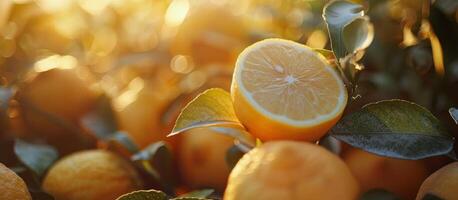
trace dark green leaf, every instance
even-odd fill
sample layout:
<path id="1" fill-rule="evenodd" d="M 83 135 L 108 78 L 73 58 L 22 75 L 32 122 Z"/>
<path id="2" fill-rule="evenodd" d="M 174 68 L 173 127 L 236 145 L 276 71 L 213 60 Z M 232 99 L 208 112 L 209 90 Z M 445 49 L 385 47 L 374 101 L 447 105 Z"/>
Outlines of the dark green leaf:
<path id="1" fill-rule="evenodd" d="M 333 152 L 335 154 L 340 155 L 341 151 L 341 145 L 340 141 L 334 138 L 335 137 L 328 136 L 326 136 L 319 141 L 319 145 L 325 148 L 331 152 Z"/>
<path id="2" fill-rule="evenodd" d="M 227 150 L 225 160 L 226 158 L 226 162 L 231 169 L 235 166 L 240 159 L 245 153 L 245 152 L 240 149 L 237 145 L 235 145 L 233 146 Z"/>
<path id="3" fill-rule="evenodd" d="M 422 199 L 423 200 L 446 200 L 444 199 L 443 199 L 435 195 L 429 193 L 425 195 Z"/>
<path id="4" fill-rule="evenodd" d="M 133 192 L 126 194 L 125 194 L 117 198 L 117 200 L 168 200 L 167 195 L 164 193 L 160 191 L 154 190 L 140 190 L 138 191 Z"/>
<path id="5" fill-rule="evenodd" d="M 458 109 L 454 108 L 450 108 L 449 111 L 450 114 L 452 118 L 455 122 L 457 125 L 458 123 Z"/>
<path id="6" fill-rule="evenodd" d="M 164 142 L 160 141 L 152 144 L 136 154 L 132 156 L 132 160 L 139 165 L 147 172 L 158 182 L 163 185 L 163 189 L 167 192 L 173 193 L 173 188 L 176 183 L 176 179 L 173 166 L 174 166 L 172 154 L 168 146 Z"/>
<path id="7" fill-rule="evenodd" d="M 14 91 L 16 91 L 12 88 L 10 88 L 0 87 L 0 112 L 3 111 L 5 111 L 8 107 L 9 102 L 14 95 Z"/>
<path id="8" fill-rule="evenodd" d="M 119 131 L 117 132 L 116 132 L 107 139 L 109 144 L 112 148 L 116 148 L 120 145 L 131 153 L 137 153 L 139 150 L 138 146 L 129 138 L 125 132 Z"/>
<path id="9" fill-rule="evenodd" d="M 402 199 L 398 197 L 394 194 L 385 190 L 381 189 L 373 189 L 366 192 L 361 196 L 360 200 L 400 200 Z"/>
<path id="10" fill-rule="evenodd" d="M 351 145 L 379 155 L 404 159 L 420 159 L 433 156 L 446 154 L 452 150 L 454 141 L 452 136 L 448 134 L 437 118 L 436 118 L 426 109 L 416 104 L 402 100 L 386 100 L 375 103 L 369 104 L 358 111 L 346 116 L 335 125 L 330 132 L 332 136 Z"/>
<path id="11" fill-rule="evenodd" d="M 359 50 L 366 48 L 371 42 L 373 38 L 373 28 L 368 17 L 364 15 L 364 10 L 362 6 L 348 1 L 332 1 L 326 5 L 323 11 L 323 16 L 328 28 L 333 52 L 337 59 L 339 60 L 344 57 Z"/>
<path id="12" fill-rule="evenodd" d="M 176 197 L 178 198 L 169 199 L 172 200 L 211 200 L 206 198 L 191 197 Z"/>
<path id="13" fill-rule="evenodd" d="M 197 198 L 206 198 L 210 196 L 214 191 L 213 189 L 201 189 L 203 190 L 198 190 L 194 191 L 184 194 L 179 197 L 180 199 L 185 198 L 190 198 L 188 197 Z"/>
<path id="14" fill-rule="evenodd" d="M 110 100 L 106 95 L 99 97 L 97 104 L 96 109 L 82 117 L 82 125 L 88 129 L 99 138 L 104 139 L 114 134 L 117 130 L 117 126 L 113 111 L 111 105 Z"/>
<path id="15" fill-rule="evenodd" d="M 14 150 L 16 155 L 21 162 L 36 174 L 41 177 L 44 173 L 58 158 L 58 154 L 56 150 L 52 147 L 47 145 L 41 144 L 34 144 L 26 142 L 22 140 L 17 139 L 14 146 Z"/>

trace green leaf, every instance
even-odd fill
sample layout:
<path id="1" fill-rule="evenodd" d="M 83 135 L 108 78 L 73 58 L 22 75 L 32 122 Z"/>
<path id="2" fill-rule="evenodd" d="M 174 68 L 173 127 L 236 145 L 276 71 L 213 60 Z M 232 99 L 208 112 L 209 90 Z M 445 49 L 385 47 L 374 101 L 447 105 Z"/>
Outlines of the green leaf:
<path id="1" fill-rule="evenodd" d="M 23 141 L 24 140 L 16 139 L 14 147 L 14 151 L 17 157 L 20 161 L 37 175 L 41 177 L 46 171 L 58 158 L 58 154 L 56 150 L 52 147 L 47 145 L 41 144 L 34 144 Z"/>
<path id="2" fill-rule="evenodd" d="M 319 145 L 325 148 L 331 152 L 335 154 L 340 155 L 342 150 L 341 144 L 340 141 L 333 137 L 329 136 L 326 136 L 319 141 Z"/>
<path id="3" fill-rule="evenodd" d="M 312 50 L 320 54 L 324 57 L 329 60 L 334 60 L 335 58 L 335 57 L 332 51 L 325 49 L 321 49 L 315 48 Z"/>
<path id="4" fill-rule="evenodd" d="M 174 170 L 173 156 L 169 148 L 165 142 L 160 141 L 152 144 L 147 147 L 141 151 L 131 157 L 132 161 L 138 164 L 159 183 L 162 184 L 163 188 L 166 192 L 173 193 L 173 188 L 176 184 L 176 178 Z"/>
<path id="5" fill-rule="evenodd" d="M 116 149 L 120 147 L 124 148 L 130 152 L 131 153 L 136 153 L 140 150 L 139 149 L 138 147 L 126 133 L 121 131 L 117 131 L 119 132 L 116 132 L 108 138 L 107 137 L 108 144 L 110 148 Z"/>
<path id="6" fill-rule="evenodd" d="M 368 18 L 364 13 L 364 10 L 362 6 L 348 1 L 332 1 L 324 7 L 323 16 L 328 28 L 330 37 L 332 49 L 336 58 L 339 60 L 349 54 L 365 48 L 372 42 L 373 36 L 373 27 Z"/>
<path id="7" fill-rule="evenodd" d="M 194 191 L 184 194 L 177 198 L 190 198 L 188 197 L 197 198 L 206 198 L 210 196 L 214 191 L 214 189 L 201 189 L 203 190 L 198 190 Z M 175 199 L 177 199 L 176 197 Z"/>
<path id="8" fill-rule="evenodd" d="M 206 198 L 191 197 L 176 197 L 178 198 L 169 199 L 172 200 L 211 200 Z"/>
<path id="9" fill-rule="evenodd" d="M 9 102 L 14 95 L 15 91 L 13 88 L 0 87 L 0 112 L 2 112 L 6 110 L 8 108 Z"/>
<path id="10" fill-rule="evenodd" d="M 96 107 L 93 111 L 83 116 L 81 121 L 83 126 L 90 130 L 97 138 L 104 139 L 114 134 L 117 130 L 117 124 L 114 116 L 114 112 L 112 109 L 110 101 L 111 101 L 106 95 L 102 95 L 98 100 Z"/>
<path id="11" fill-rule="evenodd" d="M 222 89 L 217 88 L 213 88 L 205 91 L 199 95 L 187 105 L 185 107 L 181 112 L 177 119 L 174 127 L 171 134 L 168 136 L 172 136 L 183 132 L 190 129 L 195 128 L 213 126 L 225 126 L 243 128 L 243 127 L 236 117 L 232 102 L 231 97 L 229 93 Z"/>
<path id="12" fill-rule="evenodd" d="M 455 122 L 457 125 L 458 123 L 458 109 L 456 108 L 450 108 L 449 111 L 450 115 Z"/>
<path id="13" fill-rule="evenodd" d="M 235 145 L 233 146 L 227 150 L 225 159 L 227 164 L 231 170 L 233 168 L 245 153 L 245 152 L 240 149 L 237 145 Z"/>
<path id="14" fill-rule="evenodd" d="M 353 146 L 379 155 L 403 159 L 420 159 L 433 156 L 446 154 L 452 150 L 454 141 L 452 136 L 448 134 L 437 118 L 436 118 L 426 109 L 416 104 L 402 100 L 385 100 L 379 102 L 366 105 L 360 110 L 351 114 L 346 116 L 333 127 L 330 132 L 332 136 Z"/>
<path id="15" fill-rule="evenodd" d="M 360 200 L 403 200 L 394 194 L 388 191 L 381 189 L 373 189 L 366 192 L 361 196 Z"/>
<path id="16" fill-rule="evenodd" d="M 136 191 L 126 194 L 125 194 L 117 198 L 117 200 L 168 200 L 167 195 L 164 193 L 160 191 L 154 190 L 138 190 L 140 191 Z"/>

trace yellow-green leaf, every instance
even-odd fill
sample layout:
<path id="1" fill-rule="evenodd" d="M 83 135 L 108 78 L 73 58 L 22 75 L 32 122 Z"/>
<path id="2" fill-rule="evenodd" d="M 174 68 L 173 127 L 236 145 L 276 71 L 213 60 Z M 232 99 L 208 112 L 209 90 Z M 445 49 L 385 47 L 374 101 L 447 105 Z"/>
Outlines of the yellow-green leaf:
<path id="1" fill-rule="evenodd" d="M 232 102 L 231 97 L 229 93 L 222 89 L 217 88 L 213 88 L 205 91 L 199 95 L 193 100 L 183 109 L 178 118 L 173 129 L 171 134 L 169 136 L 175 135 L 190 129 L 194 128 L 214 126 L 234 127 L 243 128 L 243 127 L 237 118 L 234 111 Z"/>
<path id="2" fill-rule="evenodd" d="M 154 190 L 138 190 L 140 191 L 136 191 L 126 194 L 125 194 L 117 198 L 117 200 L 168 200 L 167 195 L 164 193 L 160 191 Z"/>

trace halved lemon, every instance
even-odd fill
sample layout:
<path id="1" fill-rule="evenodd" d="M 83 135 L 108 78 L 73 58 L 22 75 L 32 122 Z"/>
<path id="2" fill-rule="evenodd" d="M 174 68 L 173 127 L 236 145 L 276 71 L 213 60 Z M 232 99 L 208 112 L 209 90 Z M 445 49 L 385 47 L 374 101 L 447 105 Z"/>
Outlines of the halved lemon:
<path id="1" fill-rule="evenodd" d="M 266 39 L 248 47 L 238 56 L 232 82 L 231 93 L 236 114 L 239 119 L 249 132 L 262 140 L 296 140 L 315 141 L 322 137 L 340 118 L 346 105 L 347 99 L 347 91 L 342 80 L 324 57 L 308 47 L 295 42 L 281 39 Z"/>

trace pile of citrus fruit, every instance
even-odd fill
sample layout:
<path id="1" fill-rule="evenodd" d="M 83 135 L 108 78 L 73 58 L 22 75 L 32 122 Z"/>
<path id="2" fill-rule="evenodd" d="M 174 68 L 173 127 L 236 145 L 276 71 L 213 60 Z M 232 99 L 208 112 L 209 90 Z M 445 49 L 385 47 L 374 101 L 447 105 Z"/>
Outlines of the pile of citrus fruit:
<path id="1" fill-rule="evenodd" d="M 348 200 L 358 199 L 364 193 L 373 189 L 384 189 L 404 199 L 421 199 L 425 196 L 432 195 L 449 200 L 458 199 L 458 166 L 456 162 L 448 165 L 433 173 L 424 160 L 412 161 L 388 158 L 379 156 L 346 146 L 342 146 L 342 152 L 338 154 L 316 144 L 341 117 L 347 104 L 347 89 L 335 68 L 319 53 L 305 45 L 282 39 L 266 39 L 248 47 L 238 56 L 230 90 L 236 116 L 249 133 L 260 140 L 259 144 L 244 155 L 231 170 L 225 163 L 225 153 L 234 143 L 233 139 L 216 133 L 210 128 L 191 129 L 174 143 L 173 151 L 179 162 L 178 170 L 185 186 L 183 194 L 191 189 L 210 187 L 220 192 L 225 200 L 251 200 L 255 199 L 270 200 L 333 200 L 337 199 Z M 126 193 L 151 187 L 144 184 L 144 180 L 134 165 L 122 156 L 106 150 L 85 150 L 70 154 L 62 158 L 49 169 L 43 180 L 42 189 L 58 200 L 88 200 L 115 199 Z M 0 199 L 32 199 L 24 181 L 4 165 L 0 165 Z M 68 95 L 77 107 L 63 109 L 58 102 L 51 107 L 42 109 L 70 110 L 75 109 L 81 111 L 88 108 L 97 94 L 81 83 L 81 79 L 75 79 L 78 83 Z M 43 102 L 33 93 L 24 93 L 23 97 L 39 104 Z M 159 94 L 147 94 L 141 88 L 134 94 L 146 99 Z M 55 73 L 61 73 L 61 78 L 72 71 L 49 71 L 46 76 L 51 76 Z M 143 105 L 148 106 L 148 102 L 142 102 L 133 114 L 141 115 Z M 133 138 L 142 146 L 146 146 L 144 139 Z M 122 117 L 124 112 L 134 107 L 128 107 L 118 113 Z M 32 114 L 25 116 L 35 121 Z M 48 132 L 59 131 L 51 128 Z M 136 82 L 142 86 L 147 83 Z M 39 83 L 32 87 L 40 87 Z M 69 119 L 75 118 L 69 115 Z"/>

